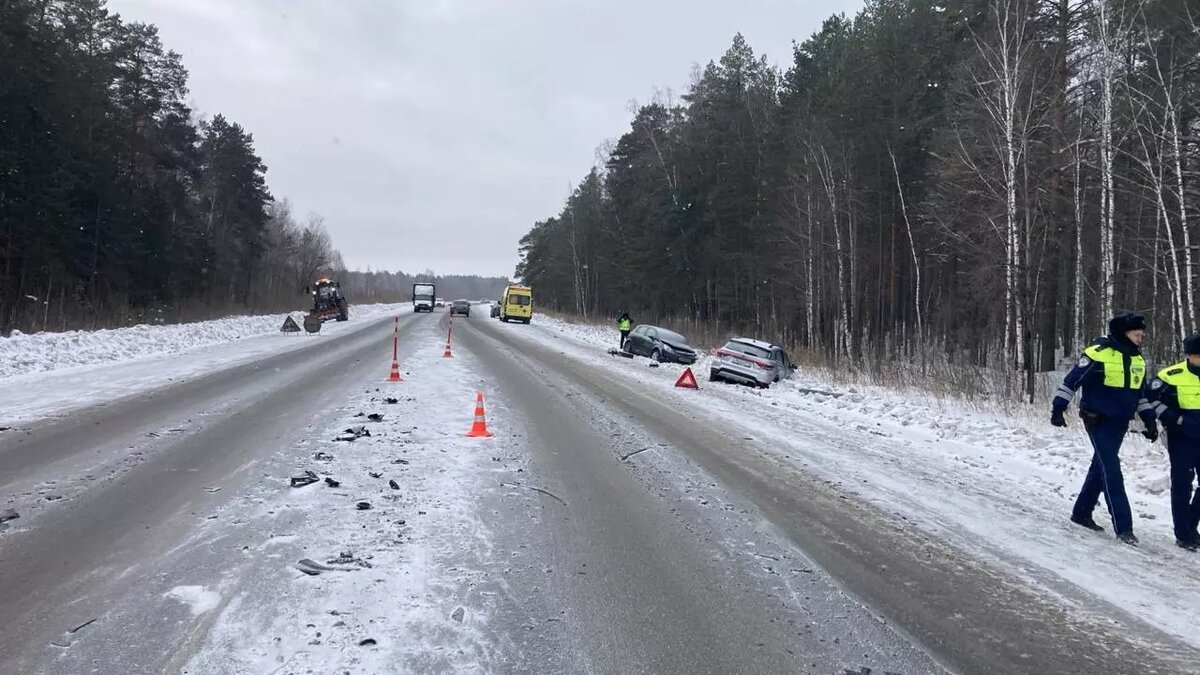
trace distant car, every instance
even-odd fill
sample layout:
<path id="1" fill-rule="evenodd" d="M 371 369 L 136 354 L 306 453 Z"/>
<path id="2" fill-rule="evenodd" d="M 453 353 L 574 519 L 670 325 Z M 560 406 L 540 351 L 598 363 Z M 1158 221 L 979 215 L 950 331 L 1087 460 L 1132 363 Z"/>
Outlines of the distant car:
<path id="1" fill-rule="evenodd" d="M 470 313 L 470 302 L 464 299 L 463 299 L 453 301 L 450 309 L 450 313 L 452 316 L 456 314 L 469 317 Z"/>
<path id="2" fill-rule="evenodd" d="M 776 382 L 791 376 L 793 367 L 785 351 L 780 347 L 771 343 L 747 338 L 738 337 L 730 340 L 716 353 L 710 368 L 710 381 L 726 380 L 765 388 Z"/>
<path id="3" fill-rule="evenodd" d="M 501 307 L 499 303 L 495 303 L 491 305 L 490 312 L 490 317 L 499 319 L 500 315 Z"/>
<path id="4" fill-rule="evenodd" d="M 445 303 L 444 299 L 440 298 L 436 298 L 434 307 L 440 308 L 445 307 Z"/>
<path id="5" fill-rule="evenodd" d="M 697 353 L 688 343 L 684 336 L 664 328 L 643 324 L 634 328 L 627 338 L 625 349 L 632 354 L 644 356 L 658 362 L 691 365 L 697 361 Z"/>

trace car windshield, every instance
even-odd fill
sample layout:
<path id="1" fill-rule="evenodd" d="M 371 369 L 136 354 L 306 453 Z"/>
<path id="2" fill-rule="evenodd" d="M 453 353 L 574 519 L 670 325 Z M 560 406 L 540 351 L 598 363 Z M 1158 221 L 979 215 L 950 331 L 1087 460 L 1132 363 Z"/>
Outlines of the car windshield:
<path id="1" fill-rule="evenodd" d="M 744 342 L 734 340 L 727 343 L 724 348 L 727 350 L 736 352 L 762 359 L 770 360 L 770 351 Z"/>
<path id="2" fill-rule="evenodd" d="M 688 344 L 687 340 L 684 336 L 669 330 L 658 328 L 658 336 L 660 340 L 677 345 L 687 346 Z"/>

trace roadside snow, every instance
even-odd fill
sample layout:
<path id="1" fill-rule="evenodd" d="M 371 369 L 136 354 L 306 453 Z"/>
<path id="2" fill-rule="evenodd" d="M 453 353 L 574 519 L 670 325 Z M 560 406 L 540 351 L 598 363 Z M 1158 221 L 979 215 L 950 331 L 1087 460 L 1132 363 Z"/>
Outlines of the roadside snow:
<path id="1" fill-rule="evenodd" d="M 363 329 L 382 316 L 411 313 L 411 303 L 393 305 L 383 304 L 354 307 L 350 322 L 328 322 L 317 335 L 279 333 L 285 314 L 268 317 L 248 317 L 174 326 L 147 326 L 90 333 L 39 334 L 0 339 L 0 400 L 5 401 L 0 411 L 0 426 L 11 426 L 142 392 L 184 379 L 202 376 L 224 368 L 254 361 L 271 354 L 302 348 L 318 340 Z"/>
<path id="2" fill-rule="evenodd" d="M 705 355 L 692 367 L 701 383 L 701 391 L 678 390 L 673 385 L 683 367 L 668 365 L 650 370 L 645 359 L 626 360 L 604 353 L 617 344 L 617 330 L 571 323 L 536 314 L 532 326 L 501 325 L 512 334 L 550 345 L 597 368 L 598 374 L 638 383 L 664 399 L 695 410 L 756 441 L 761 450 L 816 473 L 887 512 L 897 514 L 899 527 L 915 525 L 1002 567 L 1052 595 L 1094 594 L 1116 607 L 1200 647 L 1200 604 L 1200 557 L 1175 548 L 1171 525 L 1166 448 L 1130 434 L 1122 448 L 1121 461 L 1142 547 L 1135 549 L 1114 543 L 1103 499 L 1095 512 L 1097 521 L 1109 526 L 1107 535 L 1092 535 L 1066 520 L 1091 458 L 1091 449 L 1077 418 L 1067 430 L 1048 425 L 1049 404 L 1023 407 L 1011 414 L 982 408 L 977 403 L 932 397 L 875 386 L 846 386 L 813 372 L 798 371 L 793 378 L 764 391 L 706 381 L 710 356 Z M 1096 612 L 1096 608 L 1071 604 L 1078 612 Z"/>
<path id="3" fill-rule="evenodd" d="M 179 601 L 188 606 L 193 616 L 199 616 L 216 608 L 220 603 L 221 598 L 220 594 L 206 589 L 201 586 L 177 586 L 166 593 L 165 596 Z"/>
<path id="4" fill-rule="evenodd" d="M 287 313 L 269 315 L 238 316 L 193 323 L 162 325 L 140 325 L 124 328 L 92 331 L 46 332 L 27 334 L 15 331 L 9 337 L 0 337 L 0 379 L 31 373 L 130 360 L 184 352 L 206 346 L 231 342 L 255 336 L 278 333 Z M 353 307 L 352 320 L 363 319 L 398 310 L 402 305 L 366 305 Z M 298 323 L 302 321 L 302 313 L 291 313 Z M 323 328 L 323 333 L 336 324 L 332 323 Z"/>
<path id="5" fill-rule="evenodd" d="M 492 643 L 489 608 L 503 581 L 490 575 L 483 564 L 492 552 L 492 532 L 478 514 L 480 496 L 492 485 L 493 457 L 507 441 L 464 437 L 472 421 L 476 389 L 483 387 L 469 355 L 444 360 L 438 339 L 430 339 L 402 364 L 404 382 L 373 385 L 315 422 L 311 440 L 285 452 L 296 476 L 312 470 L 321 480 L 295 489 L 279 478 L 269 480 L 249 501 L 222 518 L 247 522 L 261 534 L 246 545 L 259 556 L 248 576 L 228 580 L 239 587 L 183 672 L 193 674 L 291 672 L 302 673 L 487 672 L 497 650 Z M 364 425 L 370 434 L 349 441 L 347 431 Z M 314 562 L 319 573 L 311 576 L 299 569 Z M 370 421 L 369 414 L 382 414 L 382 420 Z"/>

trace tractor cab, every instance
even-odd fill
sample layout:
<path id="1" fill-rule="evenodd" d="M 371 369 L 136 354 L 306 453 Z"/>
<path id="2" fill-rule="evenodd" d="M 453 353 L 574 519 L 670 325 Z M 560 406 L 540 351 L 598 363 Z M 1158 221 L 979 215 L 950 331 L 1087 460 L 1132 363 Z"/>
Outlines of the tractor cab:
<path id="1" fill-rule="evenodd" d="M 339 282 L 326 278 L 316 280 L 312 288 L 313 304 L 312 311 L 305 317 L 304 324 L 305 329 L 311 333 L 318 332 L 322 323 L 329 320 L 347 321 L 349 317 L 349 308 L 348 303 L 340 290 Z"/>
<path id="2" fill-rule="evenodd" d="M 326 278 L 321 278 L 315 283 L 312 291 L 314 298 L 314 311 L 324 309 L 331 307 L 336 307 L 341 296 L 339 283 Z"/>

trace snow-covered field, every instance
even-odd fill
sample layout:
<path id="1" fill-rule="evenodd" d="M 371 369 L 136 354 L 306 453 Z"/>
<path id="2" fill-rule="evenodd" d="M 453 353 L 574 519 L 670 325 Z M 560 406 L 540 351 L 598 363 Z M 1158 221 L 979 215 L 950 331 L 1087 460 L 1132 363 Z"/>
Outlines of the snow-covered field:
<path id="1" fill-rule="evenodd" d="M 260 359 L 267 355 L 304 347 L 316 340 L 361 329 L 380 317 L 411 312 L 411 304 L 353 306 L 350 322 L 327 322 L 319 334 L 286 334 L 278 332 L 286 315 L 239 317 L 187 324 L 136 327 L 90 332 L 19 334 L 0 339 L 0 401 L 0 425 L 13 425 L 146 390 L 198 376 L 226 367 Z"/>
<path id="2" fill-rule="evenodd" d="M 1162 443 L 1151 445 L 1139 435 L 1129 435 L 1121 451 L 1122 462 L 1141 546 L 1135 549 L 1116 543 L 1110 532 L 1097 536 L 1068 523 L 1067 517 L 1092 455 L 1077 417 L 1066 430 L 1048 425 L 1049 406 L 1028 406 L 1009 413 L 984 410 L 976 403 L 896 391 L 881 387 L 839 385 L 815 373 L 800 371 L 790 380 L 765 390 L 707 382 L 708 355 L 693 366 L 701 391 L 674 389 L 681 365 L 649 369 L 647 359 L 627 360 L 604 353 L 618 342 L 616 329 L 571 323 L 537 314 L 531 326 L 501 325 L 514 335 L 547 344 L 608 372 L 640 382 L 663 398 L 692 408 L 759 441 L 763 449 L 820 474 L 897 517 L 898 526 L 915 525 L 996 563 L 1052 594 L 1088 592 L 1195 645 L 1200 645 L 1200 556 L 1175 548 L 1171 528 L 1166 451 Z M 1102 500 L 1095 513 L 1098 523 L 1110 522 Z"/>
<path id="3" fill-rule="evenodd" d="M 312 470 L 321 480 L 303 487 L 290 487 L 279 476 L 263 480 L 257 490 L 222 514 L 223 519 L 247 523 L 258 535 L 248 548 L 264 553 L 249 579 L 228 579 L 233 597 L 227 597 L 209 635 L 183 672 L 191 674 L 284 673 L 488 672 L 493 653 L 486 596 L 495 583 L 479 563 L 491 554 L 490 527 L 480 519 L 477 505 L 504 439 L 463 437 L 471 423 L 478 380 L 470 357 L 441 358 L 442 347 L 432 340 L 405 362 L 405 382 L 372 385 L 311 427 L 310 441 L 285 451 L 281 461 L 294 465 L 293 476 Z M 332 440 L 359 425 L 371 434 L 349 442 Z M 315 576 L 298 570 L 301 559 L 322 567 Z M 496 432 L 512 436 L 501 422 Z M 384 415 L 380 422 L 367 419 L 370 414 Z"/>

